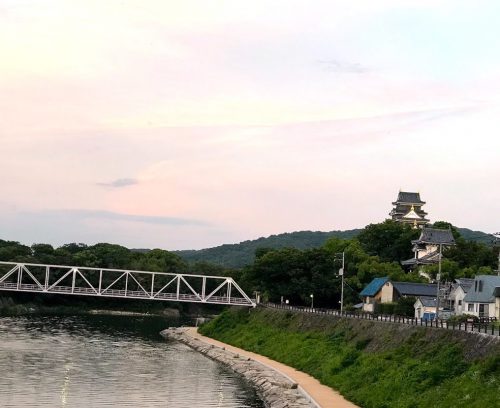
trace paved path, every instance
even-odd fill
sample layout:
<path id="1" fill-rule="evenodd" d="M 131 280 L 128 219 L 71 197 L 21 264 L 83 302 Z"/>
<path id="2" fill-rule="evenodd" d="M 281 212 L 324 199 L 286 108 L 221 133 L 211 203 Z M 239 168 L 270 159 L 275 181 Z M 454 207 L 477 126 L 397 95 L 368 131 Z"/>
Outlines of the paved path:
<path id="1" fill-rule="evenodd" d="M 196 328 L 189 328 L 186 333 L 202 341 L 219 347 L 223 347 L 227 350 L 234 352 L 270 367 L 292 379 L 295 382 L 322 408 L 357 408 L 356 405 L 348 401 L 341 395 L 329 387 L 322 384 L 316 379 L 305 373 L 283 364 L 260 355 L 238 348 L 204 336 L 198 333 Z"/>

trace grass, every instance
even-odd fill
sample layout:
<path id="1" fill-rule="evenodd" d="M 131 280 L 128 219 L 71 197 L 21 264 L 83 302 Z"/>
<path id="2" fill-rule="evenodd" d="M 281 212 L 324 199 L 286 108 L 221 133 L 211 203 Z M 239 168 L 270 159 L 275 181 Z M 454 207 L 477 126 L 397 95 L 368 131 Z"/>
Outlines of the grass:
<path id="1" fill-rule="evenodd" d="M 203 334 L 248 350 L 264 355 L 308 373 L 328 385 L 340 391 L 345 397 L 365 408 L 420 407 L 499 407 L 500 379 L 500 360 L 498 344 L 488 346 L 487 352 L 483 352 L 481 357 L 471 358 L 468 348 L 475 348 L 474 339 L 468 344 L 468 337 L 454 338 L 458 334 L 441 330 L 410 327 L 402 329 L 401 326 L 351 320 L 344 320 L 279 311 L 258 309 L 250 312 L 246 310 L 227 311 L 199 329 Z"/>

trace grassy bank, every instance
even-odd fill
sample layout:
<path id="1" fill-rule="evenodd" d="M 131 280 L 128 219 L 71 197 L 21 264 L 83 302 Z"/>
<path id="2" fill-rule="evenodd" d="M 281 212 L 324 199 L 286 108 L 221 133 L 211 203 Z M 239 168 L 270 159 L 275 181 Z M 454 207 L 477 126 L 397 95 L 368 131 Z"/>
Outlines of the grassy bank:
<path id="1" fill-rule="evenodd" d="M 500 342 L 472 334 L 359 320 L 341 319 L 331 316 L 319 316 L 258 308 L 254 310 L 233 310 L 225 312 L 200 328 L 201 333 L 227 343 L 264 355 L 308 373 L 328 385 L 340 391 L 345 397 L 363 407 L 369 408 L 410 407 L 498 407 L 500 391 Z"/>

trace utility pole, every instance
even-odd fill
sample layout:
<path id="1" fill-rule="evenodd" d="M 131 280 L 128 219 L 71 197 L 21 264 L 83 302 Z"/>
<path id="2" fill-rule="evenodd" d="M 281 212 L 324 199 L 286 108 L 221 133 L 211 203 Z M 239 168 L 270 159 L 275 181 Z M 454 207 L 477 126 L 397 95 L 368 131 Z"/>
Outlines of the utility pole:
<path id="1" fill-rule="evenodd" d="M 341 287 L 341 300 L 340 302 L 341 304 L 340 311 L 342 315 L 343 309 L 344 289 L 344 281 L 345 261 L 345 252 L 342 252 L 342 267 L 339 271 L 339 275 L 341 276 L 341 282 L 342 280 Z"/>
<path id="2" fill-rule="evenodd" d="M 498 233 L 491 234 L 496 237 L 495 238 L 494 245 L 496 245 L 496 246 L 500 244 L 500 232 L 496 232 Z M 499 246 L 498 260 L 497 271 L 497 275 L 500 276 L 500 248 Z"/>
<path id="3" fill-rule="evenodd" d="M 439 247 L 439 262 L 438 266 L 437 283 L 437 288 L 436 307 L 436 312 L 435 317 L 437 321 L 439 317 L 440 292 L 440 288 L 441 268 L 442 248 L 442 245 L 440 242 Z"/>

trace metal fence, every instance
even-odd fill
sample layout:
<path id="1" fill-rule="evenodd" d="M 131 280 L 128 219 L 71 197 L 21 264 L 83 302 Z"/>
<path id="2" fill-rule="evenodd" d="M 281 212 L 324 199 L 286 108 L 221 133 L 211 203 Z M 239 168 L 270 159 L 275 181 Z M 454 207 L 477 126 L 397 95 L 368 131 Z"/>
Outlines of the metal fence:
<path id="1" fill-rule="evenodd" d="M 320 315 L 330 315 L 347 318 L 354 319 L 368 320 L 389 323 L 394 323 L 433 328 L 485 334 L 491 336 L 500 336 L 500 328 L 496 325 L 496 321 L 489 319 L 482 321 L 469 321 L 460 323 L 450 322 L 448 320 L 438 319 L 431 320 L 393 315 L 375 314 L 360 312 L 340 312 L 339 310 L 320 308 L 313 308 L 271 303 L 260 303 L 259 306 L 271 308 L 287 310 Z"/>

